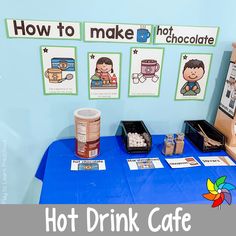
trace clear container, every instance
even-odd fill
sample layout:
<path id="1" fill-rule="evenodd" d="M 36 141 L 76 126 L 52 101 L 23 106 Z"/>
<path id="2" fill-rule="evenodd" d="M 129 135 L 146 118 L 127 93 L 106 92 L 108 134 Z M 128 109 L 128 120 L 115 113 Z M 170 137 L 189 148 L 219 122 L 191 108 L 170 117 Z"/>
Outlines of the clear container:
<path id="1" fill-rule="evenodd" d="M 175 154 L 182 154 L 184 150 L 184 137 L 185 137 L 184 133 L 179 133 L 176 135 L 175 142 Z"/>
<path id="2" fill-rule="evenodd" d="M 172 138 L 165 138 L 164 141 L 163 151 L 162 151 L 165 156 L 168 156 L 173 155 L 175 147 L 175 144 L 173 140 L 170 139 Z"/>

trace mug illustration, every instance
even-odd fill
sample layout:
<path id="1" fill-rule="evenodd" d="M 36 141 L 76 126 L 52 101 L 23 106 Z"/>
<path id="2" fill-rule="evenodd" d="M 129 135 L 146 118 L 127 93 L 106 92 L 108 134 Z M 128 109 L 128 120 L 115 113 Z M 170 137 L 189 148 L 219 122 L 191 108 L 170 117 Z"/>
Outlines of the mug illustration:
<path id="1" fill-rule="evenodd" d="M 70 80 L 74 77 L 72 73 L 75 71 L 75 60 L 72 58 L 52 58 L 51 61 L 51 68 L 48 68 L 45 72 L 45 76 L 49 81 L 51 83 L 60 83 L 66 80 Z"/>
<path id="2" fill-rule="evenodd" d="M 140 26 L 142 27 L 138 29 L 137 32 L 137 42 L 143 43 L 147 42 L 151 35 L 151 34 L 148 29 L 145 28 L 145 26 Z"/>
<path id="3" fill-rule="evenodd" d="M 94 74 L 91 78 L 91 88 L 94 89 L 117 89 L 117 78 L 115 74 L 114 75 L 113 62 L 110 58 L 106 57 L 102 57 L 98 59 L 96 63 L 95 73 Z"/>
<path id="4" fill-rule="evenodd" d="M 45 77 L 50 80 L 48 81 L 51 83 L 61 83 L 62 81 L 62 73 L 61 69 L 49 68 L 45 71 Z"/>
<path id="5" fill-rule="evenodd" d="M 185 63 L 183 71 L 183 79 L 187 81 L 183 86 L 180 91 L 180 93 L 184 96 L 195 96 L 201 92 L 201 89 L 199 83 L 196 81 L 198 81 L 203 78 L 203 77 L 205 73 L 205 67 L 203 61 L 196 59 L 192 59 Z"/>
<path id="6" fill-rule="evenodd" d="M 141 61 L 141 69 L 140 67 L 141 72 L 139 73 L 133 73 L 132 75 L 132 79 L 134 84 L 138 84 L 139 82 L 143 83 L 149 78 L 151 78 L 152 82 L 156 83 L 157 82 L 159 78 L 157 74 L 156 74 L 159 70 L 160 69 L 160 65 L 158 64 L 156 60 L 150 59 L 146 59 Z"/>

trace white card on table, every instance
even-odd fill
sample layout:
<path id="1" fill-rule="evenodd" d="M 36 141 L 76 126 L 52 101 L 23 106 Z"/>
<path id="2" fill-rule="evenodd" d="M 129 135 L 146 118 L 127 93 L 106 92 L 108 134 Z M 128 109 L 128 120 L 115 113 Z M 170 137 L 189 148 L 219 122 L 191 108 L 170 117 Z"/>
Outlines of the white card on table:
<path id="1" fill-rule="evenodd" d="M 199 158 L 205 166 L 235 166 L 236 164 L 227 156 L 201 156 L 203 157 L 199 157 Z"/>
<path id="2" fill-rule="evenodd" d="M 167 158 L 166 160 L 171 167 L 172 168 L 186 168 L 200 166 L 200 163 L 198 162 L 197 161 L 194 157 L 186 157 L 184 158 Z"/>
<path id="3" fill-rule="evenodd" d="M 151 169 L 160 168 L 164 168 L 159 158 L 140 158 L 138 159 L 129 159 L 127 160 L 130 170 L 134 170 Z"/>
<path id="4" fill-rule="evenodd" d="M 102 170 L 106 170 L 105 160 L 72 160 L 71 163 L 71 170 L 74 171 L 85 171 Z"/>

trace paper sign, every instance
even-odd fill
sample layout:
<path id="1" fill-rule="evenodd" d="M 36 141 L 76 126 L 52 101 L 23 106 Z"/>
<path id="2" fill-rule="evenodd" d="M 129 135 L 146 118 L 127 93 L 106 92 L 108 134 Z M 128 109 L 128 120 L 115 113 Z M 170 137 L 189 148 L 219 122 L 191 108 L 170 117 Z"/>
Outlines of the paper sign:
<path id="1" fill-rule="evenodd" d="M 219 28 L 217 27 L 207 27 L 187 26 L 183 26 L 163 25 L 157 25 L 155 29 L 154 44 L 177 44 L 196 45 L 209 46 L 213 46 L 216 44 L 218 33 Z"/>
<path id="2" fill-rule="evenodd" d="M 76 52 L 76 48 L 72 47 L 42 46 L 40 50 L 41 50 L 42 69 L 44 89 L 44 94 L 66 94 L 77 95 L 77 75 L 76 70 L 77 72 Z"/>
<path id="3" fill-rule="evenodd" d="M 80 40 L 81 38 L 81 27 L 79 22 L 71 22 L 53 21 L 49 21 L 27 20 L 6 19 L 6 24 L 8 35 L 8 37 L 13 38 L 37 38 L 60 39 L 75 39 Z"/>
<path id="4" fill-rule="evenodd" d="M 87 22 L 85 23 L 84 24 L 84 40 L 87 41 L 108 42 L 129 43 L 142 43 L 147 44 L 152 42 L 152 25 L 127 24 L 113 23 L 93 23 Z"/>
<path id="5" fill-rule="evenodd" d="M 211 62 L 212 54 L 190 53 L 182 53 L 181 55 L 178 79 L 177 87 L 176 92 L 176 100 L 204 100 L 205 96 L 207 83 L 209 75 Z"/>
<path id="6" fill-rule="evenodd" d="M 235 166 L 235 163 L 227 156 L 205 156 L 203 157 L 199 157 L 199 158 L 205 166 Z"/>
<path id="7" fill-rule="evenodd" d="M 227 76 L 224 87 L 219 108 L 224 112 L 230 117 L 233 118 L 235 114 L 236 108 L 236 102 L 235 104 L 236 96 L 236 64 L 232 62 L 231 62 L 229 67 Z"/>
<path id="8" fill-rule="evenodd" d="M 186 157 L 184 158 L 167 158 L 166 160 L 171 167 L 172 168 L 187 168 L 200 166 L 200 163 L 198 162 L 197 161 L 194 157 Z"/>
<path id="9" fill-rule="evenodd" d="M 106 170 L 105 161 L 103 160 L 72 160 L 71 163 L 71 170 L 74 171 L 85 171 L 102 170 Z"/>
<path id="10" fill-rule="evenodd" d="M 140 158 L 138 159 L 129 159 L 127 160 L 130 170 L 136 170 L 151 169 L 160 168 L 164 168 L 159 158 Z"/>
<path id="11" fill-rule="evenodd" d="M 120 90 L 121 62 L 121 53 L 98 53 L 92 52 L 88 54 L 89 79 L 88 77 L 89 83 L 89 91 L 90 99 L 115 99 L 119 98 L 120 94 Z"/>
<path id="12" fill-rule="evenodd" d="M 163 48 L 131 48 L 130 66 L 129 89 L 129 96 L 144 97 L 155 96 L 159 96 L 159 92 L 161 79 L 161 75 L 164 50 Z"/>

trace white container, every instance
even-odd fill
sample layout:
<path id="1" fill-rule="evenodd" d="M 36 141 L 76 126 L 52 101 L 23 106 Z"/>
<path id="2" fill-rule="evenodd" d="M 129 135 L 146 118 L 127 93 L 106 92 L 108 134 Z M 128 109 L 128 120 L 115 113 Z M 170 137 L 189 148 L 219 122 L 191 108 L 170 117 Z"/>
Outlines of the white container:
<path id="1" fill-rule="evenodd" d="M 82 109 L 78 109 L 74 112 L 75 122 L 75 126 L 76 148 L 76 154 L 81 157 L 86 158 L 93 158 L 99 155 L 100 151 L 100 121 L 101 113 L 99 110 L 91 108 L 80 108 Z"/>

